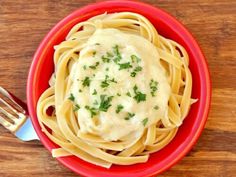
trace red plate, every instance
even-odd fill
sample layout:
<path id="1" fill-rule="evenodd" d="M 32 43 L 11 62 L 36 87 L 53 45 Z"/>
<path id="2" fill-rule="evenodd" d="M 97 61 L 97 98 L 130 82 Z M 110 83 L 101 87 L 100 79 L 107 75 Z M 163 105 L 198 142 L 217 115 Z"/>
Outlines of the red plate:
<path id="1" fill-rule="evenodd" d="M 97 3 L 81 8 L 69 15 L 57 24 L 46 36 L 43 40 L 35 53 L 29 73 L 27 85 L 27 99 L 29 112 L 35 129 L 41 141 L 48 150 L 58 147 L 41 131 L 36 114 L 36 107 L 38 99 L 44 90 L 49 87 L 48 81 L 54 69 L 53 62 L 53 55 L 54 51 L 53 46 L 58 44 L 65 39 L 65 37 L 72 27 L 79 22 L 84 21 L 93 16 L 106 12 L 110 13 L 126 11 L 139 13 L 150 20 L 160 34 L 177 42 L 184 46 L 188 53 L 190 58 L 190 68 L 193 78 L 193 87 L 192 98 L 198 98 L 198 102 L 192 105 L 191 109 L 188 115 L 173 141 L 164 148 L 158 152 L 151 154 L 149 160 L 145 163 L 126 166 L 114 165 L 109 169 L 99 167 L 84 161 L 74 156 L 59 158 L 57 159 L 67 167 L 77 173 L 85 176 L 122 177 L 143 177 L 161 173 L 169 168 L 181 159 L 192 147 L 196 142 L 200 135 L 207 119 L 211 95 L 211 86 L 208 68 L 203 55 L 197 43 L 188 31 L 175 19 L 162 10 L 140 2 L 124 1 L 109 1 Z"/>

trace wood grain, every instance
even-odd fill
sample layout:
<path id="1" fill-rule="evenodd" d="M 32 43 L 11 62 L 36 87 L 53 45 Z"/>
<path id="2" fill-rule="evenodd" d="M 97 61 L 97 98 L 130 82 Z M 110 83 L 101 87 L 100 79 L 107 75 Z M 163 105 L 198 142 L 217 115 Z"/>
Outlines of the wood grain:
<path id="1" fill-rule="evenodd" d="M 199 141 L 189 154 L 182 161 L 160 176 L 165 177 L 232 177 L 236 176 L 236 49 L 236 1 L 232 0 L 181 0 L 177 1 L 173 0 L 146 0 L 144 1 L 165 10 L 174 16 L 184 24 L 193 34 L 202 48 L 208 62 L 212 79 L 212 85 L 213 89 L 211 109 L 206 127 Z M 74 10 L 94 1 L 88 0 L 74 0 L 70 1 L 60 0 L 43 0 L 39 1 L 35 0 L 28 1 L 20 0 L 0 0 L 0 85 L 8 89 L 24 100 L 26 99 L 25 91 L 27 74 L 34 53 L 41 40 L 50 29 L 61 19 Z M 25 177 L 34 176 L 71 177 L 77 175 L 64 167 L 51 157 L 48 151 L 38 142 L 23 143 L 18 140 L 0 125 L 0 177 Z"/>

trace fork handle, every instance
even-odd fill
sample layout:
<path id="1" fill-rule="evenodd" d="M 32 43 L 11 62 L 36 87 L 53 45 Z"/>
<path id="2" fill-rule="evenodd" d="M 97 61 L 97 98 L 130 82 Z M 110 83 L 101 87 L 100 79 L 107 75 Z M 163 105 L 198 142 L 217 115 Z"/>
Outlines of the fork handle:
<path id="1" fill-rule="evenodd" d="M 23 141 L 39 140 L 39 139 L 34 129 L 30 118 L 27 118 L 27 119 L 20 129 L 15 133 L 16 136 Z"/>

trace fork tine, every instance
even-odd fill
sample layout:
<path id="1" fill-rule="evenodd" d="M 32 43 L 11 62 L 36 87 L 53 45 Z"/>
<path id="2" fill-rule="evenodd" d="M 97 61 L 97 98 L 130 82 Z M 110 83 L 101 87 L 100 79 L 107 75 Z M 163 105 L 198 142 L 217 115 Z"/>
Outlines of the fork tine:
<path id="1" fill-rule="evenodd" d="M 26 112 L 23 101 L 21 107 L 21 101 L 9 92 L 0 86 L 0 103 L 3 105 L 1 106 L 0 105 L 0 113 L 2 113 L 2 115 L 0 115 L 0 124 L 2 124 L 2 125 L 13 133 L 14 133 L 24 124 L 27 119 Z M 9 109 L 5 109 L 5 105 L 7 108 Z M 3 106 L 4 104 L 4 107 L 2 107 Z M 12 120 L 13 122 L 10 121 Z M 18 102 L 19 100 L 19 104 Z"/>
<path id="2" fill-rule="evenodd" d="M 17 99 L 16 101 L 14 100 L 18 98 L 15 98 L 15 97 L 11 95 L 11 93 L 7 91 L 7 90 L 0 86 L 0 93 L 6 97 L 20 109 L 20 112 L 21 110 L 23 114 L 25 114 L 25 110 L 22 106 L 17 103 Z"/>
<path id="3" fill-rule="evenodd" d="M 6 128 L 11 131 L 11 127 L 14 125 L 12 124 L 6 120 L 1 116 L 0 117 L 0 124 L 4 126 Z"/>
<path id="4" fill-rule="evenodd" d="M 0 112 L 2 113 L 7 117 L 13 121 L 14 121 L 15 124 L 17 120 L 17 118 L 10 113 L 0 106 Z"/>
<path id="5" fill-rule="evenodd" d="M 11 109 L 14 113 L 18 114 L 20 113 L 9 104 L 4 100 L 1 98 L 0 97 L 0 102 L 1 102 L 6 106 Z"/>
<path id="6" fill-rule="evenodd" d="M 9 122 L 8 120 L 0 115 L 0 124 L 2 124 L 2 125 L 13 133 L 14 133 L 24 124 L 27 119 L 27 118 L 24 114 L 20 113 L 19 114 L 19 118 L 13 117 L 15 116 L 11 117 L 9 115 L 13 116 L 0 107 L 0 111 L 3 112 L 5 111 L 6 114 L 3 115 L 7 116 L 10 119 L 14 121 L 14 124 Z"/>

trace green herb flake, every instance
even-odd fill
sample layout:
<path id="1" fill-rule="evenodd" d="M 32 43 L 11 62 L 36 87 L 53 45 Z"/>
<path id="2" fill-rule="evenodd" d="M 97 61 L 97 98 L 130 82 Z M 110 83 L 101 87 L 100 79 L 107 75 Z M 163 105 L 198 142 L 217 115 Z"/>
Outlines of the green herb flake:
<path id="1" fill-rule="evenodd" d="M 136 67 L 135 68 L 133 71 L 134 72 L 131 72 L 130 76 L 133 77 L 135 77 L 137 73 L 138 72 L 142 71 L 142 67 L 140 66 L 138 66 Z"/>
<path id="2" fill-rule="evenodd" d="M 134 72 L 138 72 L 142 71 L 142 67 L 141 66 L 137 66 L 134 70 Z"/>
<path id="3" fill-rule="evenodd" d="M 137 73 L 135 72 L 131 72 L 130 76 L 133 77 L 135 77 Z"/>
<path id="4" fill-rule="evenodd" d="M 95 115 L 97 115 L 97 109 L 92 107 L 89 107 L 87 104 L 85 107 L 86 111 L 87 109 L 90 113 L 92 119 Z"/>
<path id="5" fill-rule="evenodd" d="M 117 114 L 121 112 L 120 111 L 124 108 L 120 103 L 118 106 L 117 104 L 116 112 Z"/>
<path id="6" fill-rule="evenodd" d="M 105 88 L 109 86 L 109 82 L 108 84 L 107 81 L 102 81 L 101 86 L 103 88 Z"/>
<path id="7" fill-rule="evenodd" d="M 71 93 L 69 97 L 68 98 L 69 100 L 74 101 L 75 101 L 75 98 L 73 94 Z"/>
<path id="8" fill-rule="evenodd" d="M 99 110 L 104 112 L 108 112 L 107 111 L 111 105 L 111 103 L 113 96 L 101 95 L 100 96 L 100 101 Z"/>
<path id="9" fill-rule="evenodd" d="M 140 103 L 142 101 L 146 101 L 146 94 L 141 93 L 143 92 L 138 91 L 138 88 L 136 84 L 133 88 L 135 95 L 133 98 L 138 102 L 136 103 Z"/>
<path id="10" fill-rule="evenodd" d="M 117 93 L 117 96 L 121 96 L 121 94 L 119 93 Z"/>
<path id="11" fill-rule="evenodd" d="M 131 93 L 129 91 L 125 94 L 130 97 L 131 97 Z"/>
<path id="12" fill-rule="evenodd" d="M 82 85 L 85 87 L 88 86 L 89 88 L 91 80 L 90 81 L 89 77 L 84 77 L 86 78 L 82 81 Z"/>
<path id="13" fill-rule="evenodd" d="M 102 56 L 101 58 L 104 63 L 109 63 L 112 59 L 115 63 L 119 64 L 117 63 L 122 59 L 121 56 L 119 49 L 119 46 L 118 45 L 114 45 L 116 46 L 112 47 L 113 51 L 111 52 L 106 52 L 106 54 L 102 55 Z"/>
<path id="14" fill-rule="evenodd" d="M 153 109 L 158 110 L 159 108 L 159 106 L 157 105 L 153 107 L 155 108 Z"/>
<path id="15" fill-rule="evenodd" d="M 116 44 L 113 48 L 113 52 L 115 56 L 114 61 L 116 63 L 117 63 L 122 59 L 121 56 L 119 49 L 119 46 L 117 45 Z"/>
<path id="16" fill-rule="evenodd" d="M 109 77 L 107 74 L 105 77 L 105 80 L 101 82 L 101 85 L 99 85 L 103 88 L 105 88 L 109 86 L 109 82 L 117 83 L 117 81 L 113 78 L 114 79 L 109 79 Z"/>
<path id="17" fill-rule="evenodd" d="M 128 116 L 123 119 L 128 120 L 129 120 L 136 115 L 133 113 L 128 113 Z"/>
<path id="18" fill-rule="evenodd" d="M 95 43 L 95 45 L 100 45 L 100 43 Z"/>
<path id="19" fill-rule="evenodd" d="M 102 57 L 102 61 L 105 63 L 109 63 L 111 59 L 103 55 Z"/>
<path id="20" fill-rule="evenodd" d="M 156 96 L 156 91 L 158 90 L 157 85 L 158 87 L 158 82 L 153 80 L 152 78 L 149 84 L 151 92 L 152 97 Z"/>
<path id="21" fill-rule="evenodd" d="M 87 68 L 86 64 L 85 66 L 84 64 L 83 69 L 86 70 Z"/>
<path id="22" fill-rule="evenodd" d="M 140 58 L 135 55 L 131 55 L 131 60 L 134 64 L 134 62 L 138 63 L 142 60 Z"/>
<path id="23" fill-rule="evenodd" d="M 112 53 L 108 52 L 106 53 L 107 57 L 114 57 L 114 55 Z"/>
<path id="24" fill-rule="evenodd" d="M 93 95 L 97 95 L 97 92 L 95 88 L 92 94 Z"/>
<path id="25" fill-rule="evenodd" d="M 80 88 L 79 90 L 80 94 L 82 91 Z"/>
<path id="26" fill-rule="evenodd" d="M 117 82 L 114 78 L 110 80 L 110 82 L 117 83 Z"/>
<path id="27" fill-rule="evenodd" d="M 108 80 L 109 76 L 107 74 L 105 77 L 105 80 L 101 82 L 101 85 L 99 85 L 103 88 L 105 88 L 109 86 Z"/>
<path id="28" fill-rule="evenodd" d="M 92 65 L 88 67 L 94 70 L 95 70 L 100 63 L 98 62 L 97 62 L 93 65 Z"/>
<path id="29" fill-rule="evenodd" d="M 119 47 L 120 46 L 116 45 L 113 47 L 113 51 L 115 54 L 116 55 L 119 57 L 121 57 L 119 49 Z"/>
<path id="30" fill-rule="evenodd" d="M 143 127 L 144 125 L 145 127 L 148 121 L 148 118 L 146 118 L 142 120 Z"/>
<path id="31" fill-rule="evenodd" d="M 132 68 L 132 64 L 131 66 L 130 62 L 125 63 L 118 64 L 119 66 L 119 70 L 127 69 Z"/>
<path id="32" fill-rule="evenodd" d="M 93 53 L 93 58 L 95 56 L 97 52 L 95 51 L 93 51 L 92 55 Z"/>
<path id="33" fill-rule="evenodd" d="M 104 55 L 103 54 L 102 59 L 104 63 L 109 63 L 114 56 L 115 55 L 109 52 L 106 52 L 106 55 Z"/>
<path id="34" fill-rule="evenodd" d="M 106 68 L 106 71 L 109 71 L 109 68 Z"/>
<path id="35" fill-rule="evenodd" d="M 77 103 L 74 107 L 73 111 L 75 112 L 79 110 L 80 108 L 80 107 Z"/>
<path id="36" fill-rule="evenodd" d="M 93 104 L 96 105 L 98 105 L 99 104 L 97 100 L 95 100 Z"/>

